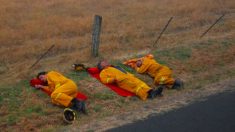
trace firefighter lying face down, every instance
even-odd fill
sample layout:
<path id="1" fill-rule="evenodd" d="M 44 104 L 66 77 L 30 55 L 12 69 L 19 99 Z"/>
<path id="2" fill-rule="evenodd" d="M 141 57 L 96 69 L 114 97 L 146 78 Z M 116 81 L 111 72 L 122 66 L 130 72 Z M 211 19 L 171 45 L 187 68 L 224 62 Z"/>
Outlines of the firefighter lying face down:
<path id="1" fill-rule="evenodd" d="M 145 83 L 139 79 L 134 76 L 134 75 L 127 72 L 125 70 L 118 66 L 114 66 L 110 65 L 107 61 L 100 61 L 97 66 L 100 71 L 100 76 L 101 82 L 105 84 L 114 83 L 118 85 L 121 88 L 133 93 L 143 100 L 145 100 L 148 98 L 153 98 L 157 96 L 157 95 L 161 95 L 162 91 L 162 88 L 157 89 L 155 90 L 151 88 Z"/>

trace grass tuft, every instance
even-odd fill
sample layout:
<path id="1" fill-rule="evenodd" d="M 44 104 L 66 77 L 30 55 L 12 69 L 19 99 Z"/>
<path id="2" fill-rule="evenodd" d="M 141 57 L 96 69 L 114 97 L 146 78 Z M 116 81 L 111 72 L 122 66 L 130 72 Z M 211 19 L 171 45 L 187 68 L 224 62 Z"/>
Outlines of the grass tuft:
<path id="1" fill-rule="evenodd" d="M 190 59 L 190 58 L 192 54 L 192 50 L 188 47 L 174 47 L 176 48 L 172 48 L 165 50 L 160 51 L 156 51 L 153 53 L 155 56 L 156 60 L 160 61 L 158 62 L 162 64 L 166 64 L 168 63 L 163 60 L 164 58 L 168 58 L 174 60 L 185 61 L 189 59 Z"/>
<path id="2" fill-rule="evenodd" d="M 66 76 L 73 80 L 83 80 L 88 78 L 89 76 L 89 74 L 85 71 L 76 71 L 78 72 L 71 71 L 73 72 L 69 72 Z"/>
<path id="3" fill-rule="evenodd" d="M 115 98 L 115 94 L 111 92 L 106 92 L 104 93 L 96 93 L 93 95 L 95 99 L 106 100 L 111 100 Z"/>
<path id="4" fill-rule="evenodd" d="M 94 106 L 93 109 L 95 112 L 100 112 L 102 110 L 102 106 L 97 104 L 97 105 Z"/>
<path id="5" fill-rule="evenodd" d="M 45 115 L 45 111 L 44 113 L 42 106 L 38 105 L 32 105 L 34 106 L 30 106 L 25 109 L 24 112 L 25 115 L 30 116 L 30 115 L 35 113 L 41 115 Z"/>
<path id="6" fill-rule="evenodd" d="M 17 115 L 9 115 L 7 119 L 7 123 L 8 125 L 12 125 L 16 124 L 19 119 Z"/>

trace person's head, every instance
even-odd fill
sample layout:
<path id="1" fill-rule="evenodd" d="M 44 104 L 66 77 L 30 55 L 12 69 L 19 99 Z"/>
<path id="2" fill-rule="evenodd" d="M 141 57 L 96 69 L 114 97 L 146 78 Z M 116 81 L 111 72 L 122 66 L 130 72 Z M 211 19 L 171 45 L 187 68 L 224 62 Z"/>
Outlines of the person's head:
<path id="1" fill-rule="evenodd" d="M 136 66 L 139 67 L 142 65 L 142 60 L 138 60 L 136 63 Z"/>
<path id="2" fill-rule="evenodd" d="M 103 60 L 101 61 L 97 64 L 97 67 L 100 71 L 109 66 L 111 65 L 107 62 L 108 61 Z"/>
<path id="3" fill-rule="evenodd" d="M 37 76 L 37 78 L 44 82 L 47 82 L 47 74 L 46 76 L 47 72 L 42 71 L 44 72 L 39 72 Z"/>

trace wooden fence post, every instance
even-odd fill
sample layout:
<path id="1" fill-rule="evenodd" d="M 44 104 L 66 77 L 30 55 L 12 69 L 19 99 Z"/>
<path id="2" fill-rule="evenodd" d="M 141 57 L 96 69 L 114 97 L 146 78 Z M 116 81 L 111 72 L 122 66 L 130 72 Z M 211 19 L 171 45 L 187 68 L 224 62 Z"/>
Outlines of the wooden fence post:
<path id="1" fill-rule="evenodd" d="M 102 17 L 97 15 L 95 15 L 94 20 L 93 26 L 92 41 L 92 45 L 91 49 L 92 51 L 92 55 L 93 57 L 97 57 L 98 55 L 99 48 L 100 38 L 100 34 L 102 21 Z"/>

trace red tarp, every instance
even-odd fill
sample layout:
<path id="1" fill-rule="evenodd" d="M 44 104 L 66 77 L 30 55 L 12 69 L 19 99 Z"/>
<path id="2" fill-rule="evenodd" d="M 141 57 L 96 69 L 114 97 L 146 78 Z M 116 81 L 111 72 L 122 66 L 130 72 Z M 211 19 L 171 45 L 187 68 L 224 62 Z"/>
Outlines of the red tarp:
<path id="1" fill-rule="evenodd" d="M 129 96 L 134 96 L 136 95 L 132 93 L 121 88 L 114 84 L 103 84 L 105 85 L 112 90 L 118 94 L 118 95 L 126 97 Z M 100 82 L 100 75 L 99 77 L 100 72 L 99 72 L 98 68 L 94 67 L 95 68 L 88 68 L 88 70 L 87 70 L 90 75 L 95 78 L 99 80 Z"/>

